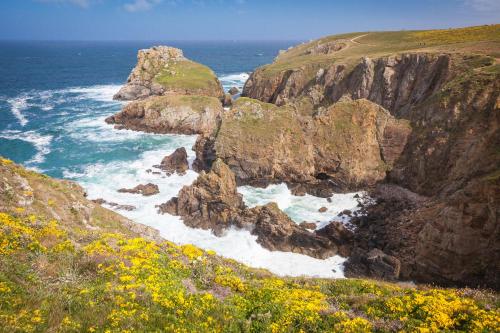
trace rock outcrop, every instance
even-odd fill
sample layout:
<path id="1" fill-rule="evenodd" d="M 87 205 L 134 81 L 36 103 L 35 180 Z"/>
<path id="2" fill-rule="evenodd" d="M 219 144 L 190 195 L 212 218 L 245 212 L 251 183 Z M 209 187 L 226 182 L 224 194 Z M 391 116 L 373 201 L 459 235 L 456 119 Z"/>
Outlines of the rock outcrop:
<path id="1" fill-rule="evenodd" d="M 198 96 L 176 95 L 170 95 L 166 96 L 158 96 L 132 102 L 125 106 L 121 112 L 107 118 L 106 122 L 110 124 L 115 124 L 118 129 L 123 128 L 147 132 L 160 133 L 195 134 L 209 134 L 213 131 L 217 124 L 218 118 L 221 114 L 223 110 L 220 101 L 214 97 Z"/>
<path id="2" fill-rule="evenodd" d="M 183 187 L 179 192 L 177 197 L 164 204 L 160 205 L 159 210 L 170 214 L 182 216 L 184 223 L 191 227 L 211 230 L 220 235 L 225 228 L 238 223 L 240 213 L 245 207 L 241 195 L 237 191 L 236 183 L 234 175 L 226 165 L 221 160 L 217 160 L 212 166 L 211 172 L 206 173 L 202 171 L 198 177 L 192 185 Z"/>
<path id="3" fill-rule="evenodd" d="M 305 227 L 299 226 L 294 222 L 273 203 L 252 208 L 245 207 L 242 197 L 237 191 L 235 176 L 227 165 L 222 160 L 218 159 L 212 165 L 211 172 L 202 171 L 197 179 L 192 185 L 183 187 L 179 192 L 178 196 L 159 206 L 159 212 L 181 216 L 185 224 L 191 227 L 200 228 L 213 231 L 217 235 L 222 235 L 225 229 L 232 226 L 251 230 L 252 234 L 257 235 L 257 241 L 264 247 L 271 250 L 287 251 L 304 254 L 318 258 L 325 258 L 338 254 L 338 248 L 328 237 L 308 231 Z"/>
<path id="4" fill-rule="evenodd" d="M 123 193 L 141 194 L 141 195 L 145 196 L 149 196 L 154 195 L 159 193 L 159 189 L 157 185 L 152 183 L 147 183 L 149 184 L 140 184 L 131 189 L 123 188 L 119 189 L 118 192 Z"/>
<path id="5" fill-rule="evenodd" d="M 159 167 L 169 175 L 176 173 L 180 175 L 184 175 L 189 168 L 189 164 L 187 158 L 187 153 L 185 148 L 181 147 L 176 149 L 173 153 L 163 158 Z"/>
<path id="6" fill-rule="evenodd" d="M 322 182 L 340 190 L 355 189 L 371 185 L 385 178 L 387 170 L 390 170 L 403 149 L 410 130 L 407 122 L 394 119 L 386 110 L 366 100 L 353 101 L 347 100 L 339 102 L 313 116 L 302 116 L 299 110 L 292 106 L 281 107 L 245 98 L 239 98 L 232 109 L 224 114 L 219 129 L 214 137 L 201 139 L 196 145 L 198 166 L 206 166 L 216 157 L 223 159 L 235 173 L 239 183 L 264 184 L 280 181 L 291 183 L 308 183 L 316 185 Z"/>
<path id="7" fill-rule="evenodd" d="M 228 91 L 229 94 L 233 96 L 239 93 L 241 91 L 236 87 L 231 87 Z"/>
<path id="8" fill-rule="evenodd" d="M 139 50 L 137 58 L 137 64 L 129 76 L 126 84 L 114 97 L 114 99 L 121 100 L 132 100 L 143 99 L 150 96 L 172 94 L 209 96 L 221 99 L 224 94 L 221 84 L 213 72 L 207 67 L 189 60 L 184 57 L 182 50 L 176 48 L 164 46 L 156 46 L 149 49 Z"/>

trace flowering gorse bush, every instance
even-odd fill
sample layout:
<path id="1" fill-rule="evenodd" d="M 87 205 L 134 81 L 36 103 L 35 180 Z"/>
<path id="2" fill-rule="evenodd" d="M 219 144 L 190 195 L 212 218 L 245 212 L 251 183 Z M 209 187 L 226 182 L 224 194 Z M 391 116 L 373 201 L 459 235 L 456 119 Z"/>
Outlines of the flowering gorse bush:
<path id="1" fill-rule="evenodd" d="M 395 285 L 364 280 L 288 279 L 275 277 L 267 272 L 250 269 L 234 261 L 221 258 L 211 251 L 204 251 L 192 245 L 179 246 L 170 242 L 156 242 L 143 238 L 83 229 L 71 232 L 58 222 L 27 214 L 21 209 L 12 214 L 0 213 L 0 331 L 13 332 L 298 332 L 369 332 L 373 331 L 436 332 L 440 331 L 493 332 L 500 330 L 500 316 L 495 295 L 486 301 L 463 296 L 458 290 L 403 288 Z"/>

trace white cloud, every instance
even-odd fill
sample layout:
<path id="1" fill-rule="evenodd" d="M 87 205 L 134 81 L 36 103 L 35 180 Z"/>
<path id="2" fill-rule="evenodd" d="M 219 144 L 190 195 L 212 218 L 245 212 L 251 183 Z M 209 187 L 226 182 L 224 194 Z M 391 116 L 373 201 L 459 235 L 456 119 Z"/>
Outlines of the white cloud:
<path id="1" fill-rule="evenodd" d="M 465 0 L 465 4 L 473 9 L 477 11 L 485 12 L 496 11 L 500 11 L 500 0 Z"/>
<path id="2" fill-rule="evenodd" d="M 129 12 L 131 12 L 146 11 L 150 9 L 155 5 L 159 4 L 162 0 L 135 0 L 131 3 L 127 3 L 124 5 L 124 9 Z"/>

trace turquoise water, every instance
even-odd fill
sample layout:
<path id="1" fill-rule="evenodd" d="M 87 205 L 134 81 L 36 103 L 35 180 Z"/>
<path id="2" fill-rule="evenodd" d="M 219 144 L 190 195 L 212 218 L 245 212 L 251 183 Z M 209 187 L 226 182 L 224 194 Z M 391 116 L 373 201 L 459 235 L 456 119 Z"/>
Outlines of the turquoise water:
<path id="1" fill-rule="evenodd" d="M 190 169 L 185 176 L 157 174 L 147 171 L 179 147 L 186 147 L 191 164 L 195 156 L 191 148 L 196 140 L 196 136 L 174 135 L 159 135 L 115 129 L 103 121 L 106 117 L 119 111 L 124 104 L 111 99 L 125 81 L 136 60 L 136 50 L 160 43 L 112 43 L 0 42 L 0 61 L 3 65 L 0 69 L 0 154 L 26 166 L 52 176 L 76 181 L 84 187 L 90 199 L 100 198 L 122 205 L 134 205 L 136 210 L 118 212 L 137 222 L 157 228 L 166 239 L 182 244 L 191 243 L 255 267 L 266 268 L 279 275 L 308 275 L 326 277 L 343 277 L 342 264 L 345 259 L 337 256 L 321 260 L 298 254 L 265 250 L 248 231 L 231 229 L 222 237 L 216 237 L 208 231 L 186 227 L 178 217 L 158 214 L 156 206 L 169 200 L 184 186 L 192 183 L 198 175 Z M 186 56 L 213 68 L 226 89 L 235 86 L 242 87 L 250 72 L 260 65 L 271 62 L 280 49 L 288 48 L 294 42 L 274 42 L 204 43 L 170 43 L 183 49 Z M 356 210 L 357 203 L 352 194 L 333 195 L 331 204 L 324 199 L 311 196 L 297 197 L 292 195 L 284 184 L 261 189 L 246 186 L 238 188 L 248 206 L 275 202 L 297 223 L 304 221 L 315 222 L 319 228 L 335 219 L 342 219 L 336 215 L 344 209 Z M 149 182 L 159 185 L 160 193 L 150 197 L 116 192 L 122 187 L 128 188 Z M 328 208 L 328 213 L 319 213 L 318 209 L 324 206 Z"/>

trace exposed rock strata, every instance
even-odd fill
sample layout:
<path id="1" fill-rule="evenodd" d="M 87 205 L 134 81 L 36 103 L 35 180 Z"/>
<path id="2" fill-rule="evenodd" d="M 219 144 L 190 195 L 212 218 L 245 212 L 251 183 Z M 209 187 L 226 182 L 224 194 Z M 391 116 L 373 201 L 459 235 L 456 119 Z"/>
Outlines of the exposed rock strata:
<path id="1" fill-rule="evenodd" d="M 163 96 L 151 97 L 144 100 L 132 102 L 125 106 L 121 112 L 107 118 L 106 122 L 112 124 L 116 124 L 117 127 L 156 133 L 199 134 L 208 134 L 212 132 L 216 126 L 218 118 L 223 111 L 221 103 L 215 97 L 178 95 Z"/>
<path id="2" fill-rule="evenodd" d="M 264 184 L 280 181 L 297 184 L 312 184 L 317 187 L 321 182 L 341 190 L 354 189 L 373 184 L 385 178 L 386 174 L 403 149 L 410 130 L 407 122 L 394 119 L 386 110 L 366 100 L 353 101 L 344 100 L 313 116 L 302 116 L 298 110 L 292 106 L 280 107 L 254 100 L 242 98 L 237 100 L 232 109 L 224 114 L 216 135 L 211 138 L 204 137 L 198 141 L 195 147 L 197 154 L 197 167 L 207 167 L 213 159 L 218 157 L 224 160 L 235 173 L 239 183 Z M 309 191 L 307 187 L 302 190 L 294 186 L 294 193 Z"/>

